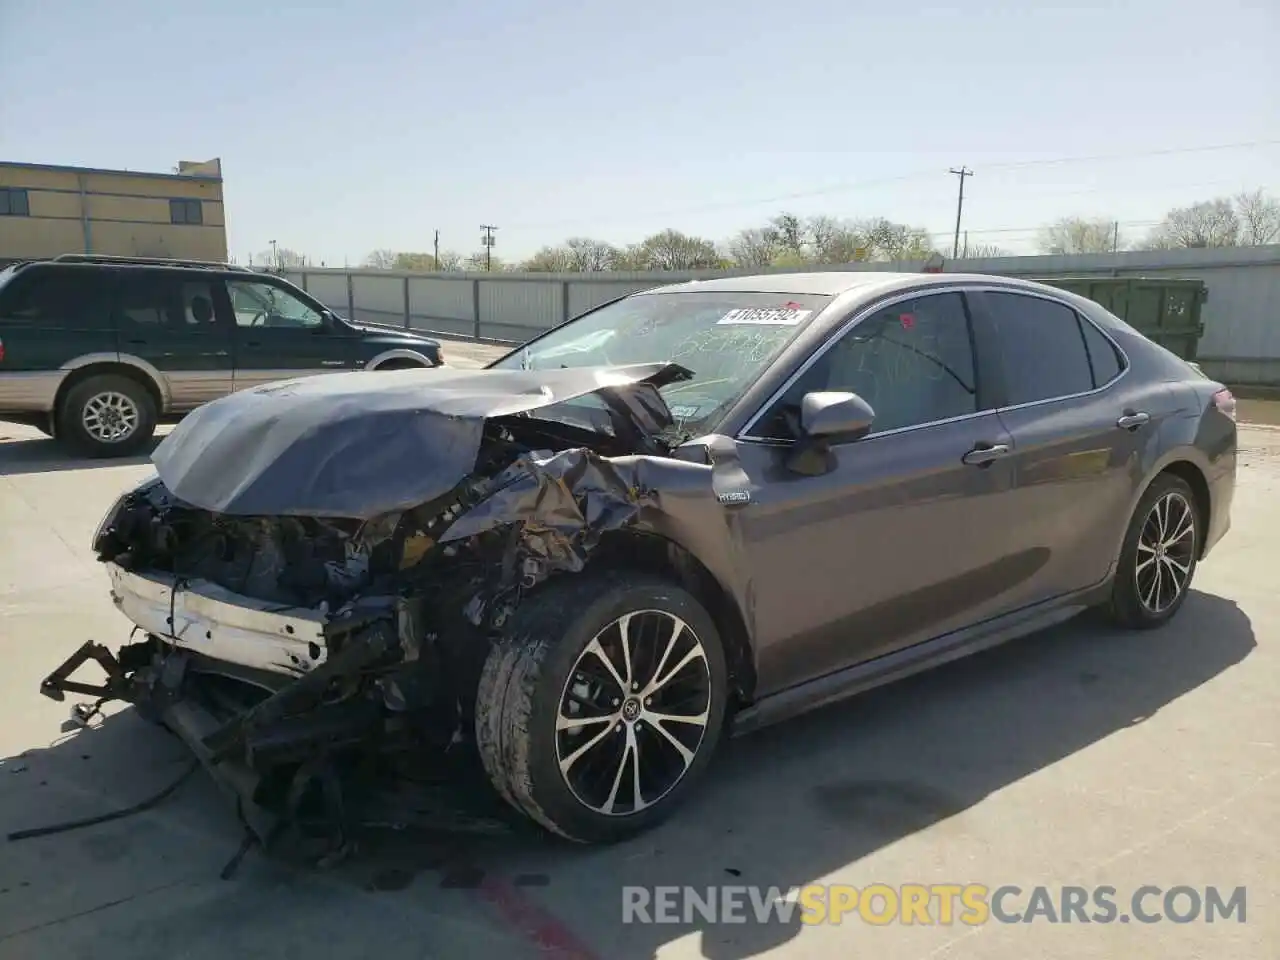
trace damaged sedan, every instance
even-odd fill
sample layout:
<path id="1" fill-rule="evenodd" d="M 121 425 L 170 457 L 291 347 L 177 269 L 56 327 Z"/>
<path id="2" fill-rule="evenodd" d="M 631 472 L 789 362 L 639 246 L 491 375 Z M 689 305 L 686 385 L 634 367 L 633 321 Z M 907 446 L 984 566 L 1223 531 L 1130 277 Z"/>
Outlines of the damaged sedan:
<path id="1" fill-rule="evenodd" d="M 89 641 L 43 682 L 42 692 L 123 699 L 180 736 L 262 837 L 314 804 L 339 821 L 360 819 L 352 786 L 461 753 L 477 758 L 496 794 L 525 817 L 573 841 L 607 842 L 640 832 L 667 815 L 696 784 L 724 733 L 751 729 L 1097 608 L 1135 629 L 1165 624 L 1185 601 L 1197 563 L 1228 528 L 1235 471 L 1234 401 L 1227 391 L 1090 300 L 1034 283 L 992 277 L 832 272 L 729 278 L 673 285 L 616 300 L 541 335 L 485 369 L 350 373 L 270 384 L 219 399 L 191 413 L 155 450 L 156 476 L 119 498 L 92 538 L 116 604 L 135 630 L 117 651 Z M 100 687 L 71 679 L 91 659 L 108 672 Z"/>

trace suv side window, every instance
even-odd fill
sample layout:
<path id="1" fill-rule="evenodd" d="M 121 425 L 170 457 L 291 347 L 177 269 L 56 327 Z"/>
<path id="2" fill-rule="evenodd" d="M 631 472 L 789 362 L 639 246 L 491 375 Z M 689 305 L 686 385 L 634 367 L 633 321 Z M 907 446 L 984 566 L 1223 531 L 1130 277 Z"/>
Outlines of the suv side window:
<path id="1" fill-rule="evenodd" d="M 92 269 L 39 267 L 14 277 L 7 286 L 3 312 L 6 319 L 35 327 L 61 329 L 104 329 L 110 326 L 110 283 L 102 271 Z"/>
<path id="2" fill-rule="evenodd" d="M 1094 376 L 1079 319 L 1075 311 L 1063 304 L 1037 297 L 1014 293 L 987 292 L 982 296 L 989 309 L 998 352 L 1002 356 L 1008 406 L 1075 395 L 1094 389 Z"/>
<path id="3" fill-rule="evenodd" d="M 122 324 L 148 329 L 167 328 L 174 331 L 181 330 L 197 331 L 202 328 L 211 330 L 215 326 L 213 289 L 210 281 L 150 271 L 122 271 L 116 303 L 116 315 Z"/>
<path id="4" fill-rule="evenodd" d="M 854 392 L 867 401 L 875 412 L 872 434 L 944 420 L 978 412 L 976 368 L 966 306 L 959 292 L 927 295 L 893 304 L 864 318 L 819 356 L 751 432 L 768 439 L 793 440 L 801 397 L 812 391 Z"/>
<path id="5" fill-rule="evenodd" d="M 260 281 L 228 279 L 226 285 L 238 327 L 279 327 L 301 329 L 311 329 L 323 326 L 324 320 L 320 313 L 281 287 Z"/>

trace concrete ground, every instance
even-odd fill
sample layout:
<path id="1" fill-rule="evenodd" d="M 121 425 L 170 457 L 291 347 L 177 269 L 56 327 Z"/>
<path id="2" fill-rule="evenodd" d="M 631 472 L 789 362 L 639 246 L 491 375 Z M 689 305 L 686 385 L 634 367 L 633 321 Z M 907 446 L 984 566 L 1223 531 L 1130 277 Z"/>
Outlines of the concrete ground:
<path id="1" fill-rule="evenodd" d="M 242 838 L 232 812 L 201 772 L 155 808 L 129 818 L 58 836 L 0 843 L 0 960 L 363 956 L 398 958 L 750 958 L 1089 958 L 1142 957 L 1262 960 L 1280 955 L 1278 908 L 1280 613 L 1275 568 L 1280 531 L 1280 431 L 1244 427 L 1233 531 L 1198 572 L 1195 591 L 1177 620 L 1163 631 L 1131 635 L 1084 622 L 1072 623 L 730 744 L 688 806 L 658 831 L 612 849 L 572 848 L 544 839 L 403 838 L 331 871 L 301 872 L 250 854 L 233 880 L 218 879 Z M 0 422 L 0 758 L 0 833 L 128 807 L 172 781 L 188 761 L 176 741 L 122 710 L 85 732 L 62 731 L 68 708 L 37 695 L 38 680 L 83 640 L 124 641 L 125 623 L 108 601 L 106 579 L 87 549 L 92 530 L 113 498 L 148 472 L 146 461 L 94 465 L 70 460 L 33 431 Z M 964 926 L 745 924 L 621 925 L 621 885 L 953 883 L 1114 886 L 1121 906 L 1141 885 L 1247 888 L 1247 922 Z"/>

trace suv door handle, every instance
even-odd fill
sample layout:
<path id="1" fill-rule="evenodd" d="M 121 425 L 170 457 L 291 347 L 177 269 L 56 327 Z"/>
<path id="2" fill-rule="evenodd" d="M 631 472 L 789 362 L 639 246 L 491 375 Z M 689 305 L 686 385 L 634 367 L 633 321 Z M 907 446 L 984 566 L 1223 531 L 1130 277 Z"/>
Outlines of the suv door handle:
<path id="1" fill-rule="evenodd" d="M 1128 412 L 1116 420 L 1116 426 L 1119 428 L 1132 431 L 1146 424 L 1150 421 L 1150 415 L 1145 412 Z"/>
<path id="2" fill-rule="evenodd" d="M 985 467 L 1010 453 L 1009 445 L 1002 444 L 988 444 L 984 443 L 976 446 L 962 457 L 962 461 L 966 464 Z"/>

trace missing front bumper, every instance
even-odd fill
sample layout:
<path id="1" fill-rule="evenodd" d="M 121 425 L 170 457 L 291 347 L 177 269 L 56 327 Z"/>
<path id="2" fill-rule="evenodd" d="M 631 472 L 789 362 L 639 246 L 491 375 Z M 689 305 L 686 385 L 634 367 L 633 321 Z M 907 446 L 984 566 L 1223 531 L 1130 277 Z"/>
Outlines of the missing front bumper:
<path id="1" fill-rule="evenodd" d="M 206 580 L 187 580 L 160 572 L 137 573 L 107 562 L 113 600 L 124 615 L 144 632 L 159 637 L 175 647 L 252 670 L 290 676 L 301 675 L 324 663 L 328 654 L 325 629 L 329 614 L 325 609 L 275 605 L 239 594 Z"/>

